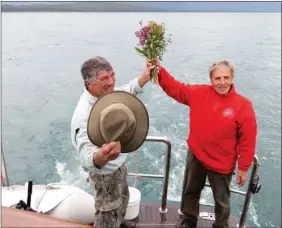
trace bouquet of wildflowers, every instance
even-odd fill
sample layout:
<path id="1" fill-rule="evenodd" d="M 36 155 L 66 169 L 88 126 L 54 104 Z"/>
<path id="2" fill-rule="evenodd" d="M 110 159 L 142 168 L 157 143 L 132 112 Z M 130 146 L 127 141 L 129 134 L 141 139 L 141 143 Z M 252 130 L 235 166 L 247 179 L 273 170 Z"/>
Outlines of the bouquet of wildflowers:
<path id="1" fill-rule="evenodd" d="M 165 37 L 165 26 L 162 22 L 162 24 L 157 24 L 157 23 L 153 21 L 149 21 L 147 25 L 143 26 L 142 20 L 138 23 L 141 25 L 141 29 L 135 32 L 136 37 L 139 39 L 139 43 L 136 45 L 140 47 L 141 48 L 135 47 L 136 52 L 140 54 L 148 59 L 154 64 L 156 63 L 157 59 L 162 60 L 163 55 L 166 50 L 168 43 L 171 43 L 171 35 L 168 35 L 168 37 Z M 152 72 L 152 80 L 150 80 L 154 83 L 158 83 L 157 70 L 155 67 Z"/>

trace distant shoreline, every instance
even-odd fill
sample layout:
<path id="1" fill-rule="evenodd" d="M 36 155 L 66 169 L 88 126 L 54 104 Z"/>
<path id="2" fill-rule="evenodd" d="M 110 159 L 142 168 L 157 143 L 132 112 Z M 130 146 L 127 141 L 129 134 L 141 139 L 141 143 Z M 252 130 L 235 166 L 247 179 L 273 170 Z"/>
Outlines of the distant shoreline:
<path id="1" fill-rule="evenodd" d="M 49 4 L 37 4 L 21 5 L 3 4 L 2 2 L 1 7 L 2 13 L 9 12 L 159 12 L 157 13 L 166 12 L 186 12 L 197 13 L 204 12 L 227 13 L 281 13 L 281 11 L 264 10 L 260 8 L 249 8 L 251 9 L 243 8 L 239 9 L 235 7 L 231 7 L 224 9 L 217 9 L 214 7 L 204 7 L 196 6 L 187 8 L 181 7 L 173 7 L 175 8 L 167 7 L 167 8 L 155 6 L 145 5 L 138 5 L 133 2 L 72 2 L 74 3 L 67 2 L 69 3 Z"/>

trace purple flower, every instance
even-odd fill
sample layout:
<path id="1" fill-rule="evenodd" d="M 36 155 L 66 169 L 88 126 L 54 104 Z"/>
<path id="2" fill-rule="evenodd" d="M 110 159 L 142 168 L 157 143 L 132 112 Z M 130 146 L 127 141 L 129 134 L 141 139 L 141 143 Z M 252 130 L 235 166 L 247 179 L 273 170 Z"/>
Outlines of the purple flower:
<path id="1" fill-rule="evenodd" d="M 145 40 L 140 40 L 139 44 L 142 46 L 145 44 Z"/>
<path id="2" fill-rule="evenodd" d="M 149 35 L 149 31 L 150 31 L 148 27 L 143 27 L 139 32 L 138 37 L 140 38 L 147 39 L 148 35 Z"/>
<path id="3" fill-rule="evenodd" d="M 136 37 L 139 39 L 139 45 L 144 46 L 145 42 L 146 41 L 148 37 L 150 32 L 150 28 L 148 26 L 144 26 L 146 27 L 143 27 L 139 30 L 135 32 Z"/>

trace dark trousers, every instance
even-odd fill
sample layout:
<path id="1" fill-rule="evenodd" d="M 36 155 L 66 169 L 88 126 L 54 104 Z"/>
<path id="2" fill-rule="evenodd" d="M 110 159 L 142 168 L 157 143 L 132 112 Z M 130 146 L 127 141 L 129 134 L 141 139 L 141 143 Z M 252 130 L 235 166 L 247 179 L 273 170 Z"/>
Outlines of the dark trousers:
<path id="1" fill-rule="evenodd" d="M 189 152 L 188 157 L 188 171 L 186 185 L 184 189 L 183 202 L 183 207 L 182 211 L 184 215 L 183 219 L 188 226 L 188 227 L 195 228 L 197 225 L 197 221 L 199 213 L 199 202 L 202 190 L 205 184 L 207 175 L 209 180 L 213 194 L 213 196 L 215 203 L 215 221 L 212 228 L 228 228 L 228 221 L 230 213 L 230 192 L 229 188 L 232 177 L 232 173 L 228 174 L 222 174 L 207 170 L 193 154 L 190 150 Z"/>

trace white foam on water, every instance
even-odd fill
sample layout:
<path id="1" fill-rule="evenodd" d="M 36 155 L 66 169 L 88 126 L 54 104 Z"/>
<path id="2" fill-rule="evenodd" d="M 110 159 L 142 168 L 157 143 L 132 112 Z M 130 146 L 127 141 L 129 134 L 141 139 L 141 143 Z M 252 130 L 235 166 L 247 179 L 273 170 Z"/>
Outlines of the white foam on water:
<path id="1" fill-rule="evenodd" d="M 185 166 L 185 160 L 187 152 L 186 145 L 186 143 L 187 142 L 183 141 L 178 144 L 179 146 L 180 144 L 179 150 L 175 154 L 174 156 L 176 160 L 177 165 L 172 168 L 174 169 L 171 169 L 170 179 L 170 183 L 168 191 L 168 199 L 172 201 L 181 201 L 181 197 L 183 186 L 183 182 Z M 204 188 L 201 195 L 200 203 L 207 204 L 213 204 L 213 198 L 212 193 L 210 188 Z"/>
<path id="2" fill-rule="evenodd" d="M 88 175 L 81 167 L 82 166 L 76 166 L 78 167 L 74 170 L 69 170 L 66 168 L 68 164 L 57 161 L 56 162 L 56 167 L 57 173 L 60 177 L 61 179 L 59 183 L 68 185 L 72 185 L 84 189 L 88 186 L 88 183 L 86 182 Z"/>
<path id="3" fill-rule="evenodd" d="M 261 224 L 259 222 L 259 217 L 256 208 L 257 204 L 254 203 L 254 198 L 252 198 L 249 205 L 248 211 L 247 218 L 251 218 L 250 219 L 256 226 L 261 227 Z M 241 191 L 247 191 L 247 188 L 243 189 L 245 190 L 240 189 L 236 183 L 235 184 L 236 176 L 237 175 L 235 175 L 232 180 L 230 187 L 230 188 Z M 242 198 L 242 206 L 236 210 L 239 210 L 241 216 L 241 211 L 243 208 L 244 198 Z M 235 197 L 239 197 L 241 198 L 243 196 L 234 195 L 236 194 L 231 194 L 232 199 L 233 198 Z M 246 184 L 245 182 L 245 188 L 248 184 L 248 181 Z M 250 170 L 249 173 L 251 172 Z M 247 180 L 249 181 L 249 179 Z"/>
<path id="4" fill-rule="evenodd" d="M 253 201 L 252 199 L 249 206 L 249 213 L 251 217 L 252 222 L 256 225 L 256 226 L 261 227 L 261 226 L 258 220 L 258 216 L 257 212 L 255 208 L 256 205 Z"/>
<path id="5" fill-rule="evenodd" d="M 269 221 L 266 222 L 266 227 L 278 227 L 274 225 Z"/>

